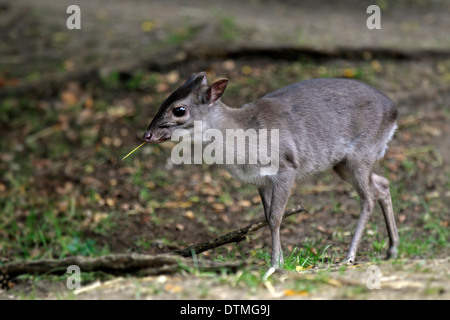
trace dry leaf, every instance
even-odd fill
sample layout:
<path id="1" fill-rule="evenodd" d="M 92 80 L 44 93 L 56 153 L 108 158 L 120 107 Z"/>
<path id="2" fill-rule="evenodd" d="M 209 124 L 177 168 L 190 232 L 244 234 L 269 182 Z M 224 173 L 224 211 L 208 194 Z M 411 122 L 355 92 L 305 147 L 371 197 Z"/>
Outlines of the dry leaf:
<path id="1" fill-rule="evenodd" d="M 188 219 L 193 220 L 195 217 L 194 213 L 192 212 L 194 211 L 189 210 L 185 212 L 185 215 Z"/>
<path id="2" fill-rule="evenodd" d="M 94 222 L 97 223 L 108 218 L 108 214 L 106 213 L 95 213 L 93 217 Z"/>
<path id="3" fill-rule="evenodd" d="M 74 62 L 71 60 L 68 60 L 64 61 L 64 69 L 68 71 L 70 71 L 74 70 L 74 66 L 75 66 Z"/>
<path id="4" fill-rule="evenodd" d="M 245 75 L 250 75 L 252 71 L 252 68 L 248 65 L 246 65 L 241 68 L 241 72 Z"/>
<path id="5" fill-rule="evenodd" d="M 354 268 L 359 268 L 363 266 L 360 264 L 355 264 L 357 265 L 352 265 L 345 267 L 349 269 Z"/>
<path id="6" fill-rule="evenodd" d="M 382 67 L 380 63 L 378 62 L 380 61 L 374 60 L 371 63 L 371 65 L 372 69 L 376 72 L 380 72 L 382 71 Z"/>
<path id="7" fill-rule="evenodd" d="M 106 198 L 106 204 L 110 207 L 111 207 L 115 206 L 116 202 L 116 200 L 112 198 Z"/>
<path id="8" fill-rule="evenodd" d="M 63 93 L 62 91 L 61 97 L 63 101 L 64 102 L 69 105 L 73 105 L 77 103 L 78 102 L 78 98 L 73 92 L 69 91 L 64 91 Z"/>
<path id="9" fill-rule="evenodd" d="M 179 198 L 184 196 L 187 192 L 187 189 L 185 187 L 181 186 L 180 187 L 176 187 L 178 188 L 174 190 L 174 195 Z"/>
<path id="10" fill-rule="evenodd" d="M 164 290 L 165 290 L 172 293 L 178 293 L 183 291 L 183 288 L 180 286 L 172 284 L 168 284 L 164 286 Z"/>
<path id="11" fill-rule="evenodd" d="M 222 192 L 220 187 L 216 186 L 212 186 L 208 185 L 210 186 L 204 186 L 201 190 L 201 194 L 211 196 L 220 196 L 220 195 Z"/>
<path id="12" fill-rule="evenodd" d="M 328 230 L 323 226 L 322 225 L 318 225 L 317 228 L 317 230 L 323 233 L 328 234 L 332 234 L 332 231 Z"/>
<path id="13" fill-rule="evenodd" d="M 432 191 L 434 192 L 430 192 L 426 194 L 425 195 L 425 200 L 433 199 L 441 197 L 440 196 L 440 195 L 439 191 Z"/>
<path id="14" fill-rule="evenodd" d="M 247 200 L 242 200 L 238 202 L 238 205 L 244 207 L 249 207 L 251 206 L 251 202 Z"/>
<path id="15" fill-rule="evenodd" d="M 89 109 L 93 107 L 94 103 L 93 99 L 91 98 L 93 97 L 86 97 L 85 101 L 84 102 L 84 106 Z"/>
<path id="16" fill-rule="evenodd" d="M 156 89 L 158 93 L 163 93 L 168 91 L 169 89 L 169 85 L 166 83 L 159 83 L 158 85 L 157 83 Z"/>
<path id="17" fill-rule="evenodd" d="M 305 268 L 301 266 L 297 266 L 296 269 L 297 273 L 298 272 L 306 271 L 312 268 L 314 266 L 312 265 L 309 266 Z"/>
<path id="18" fill-rule="evenodd" d="M 342 286 L 342 282 L 339 281 L 335 279 L 327 279 L 326 282 L 331 285 L 336 287 L 340 287 Z"/>
<path id="19" fill-rule="evenodd" d="M 343 70 L 343 76 L 347 78 L 353 78 L 356 74 L 355 70 L 350 68 L 347 68 Z"/>
<path id="20" fill-rule="evenodd" d="M 145 21 L 141 23 L 141 30 L 145 32 L 150 32 L 154 29 L 155 25 L 154 21 Z"/>
<path id="21" fill-rule="evenodd" d="M 222 64 L 222 65 L 225 70 L 230 71 L 234 69 L 235 69 L 236 66 L 234 61 L 229 59 L 225 61 Z"/>
<path id="22" fill-rule="evenodd" d="M 153 181 L 147 181 L 146 183 L 145 181 L 145 186 L 150 189 L 154 189 L 156 185 L 155 184 Z"/>
<path id="23" fill-rule="evenodd" d="M 262 201 L 261 200 L 260 196 L 256 196 L 254 197 L 253 197 L 251 201 L 252 201 L 253 204 L 258 204 Z"/>
<path id="24" fill-rule="evenodd" d="M 107 145 L 105 146 L 110 146 L 112 143 L 112 139 L 110 137 L 106 136 L 103 136 L 101 140 L 103 144 Z"/>
<path id="25" fill-rule="evenodd" d="M 166 81 L 170 84 L 174 84 L 178 82 L 180 78 L 179 72 L 176 70 L 169 72 L 166 76 Z"/>
<path id="26" fill-rule="evenodd" d="M 432 126 L 426 125 L 425 123 L 421 129 L 421 131 L 422 133 L 430 135 L 434 137 L 438 137 L 441 136 L 442 132 L 439 128 Z"/>
<path id="27" fill-rule="evenodd" d="M 304 290 L 298 291 L 299 290 L 287 289 L 284 292 L 285 296 L 307 296 L 309 295 L 308 291 Z"/>
<path id="28" fill-rule="evenodd" d="M 165 207 L 168 208 L 188 208 L 192 206 L 192 202 L 188 201 L 180 202 L 173 201 L 169 201 L 165 203 Z"/>
<path id="29" fill-rule="evenodd" d="M 221 203 L 213 203 L 212 206 L 214 210 L 214 211 L 219 212 L 223 211 L 225 209 L 225 205 Z"/>
<path id="30" fill-rule="evenodd" d="M 228 224 L 229 222 L 230 224 L 230 218 L 225 214 L 221 214 L 221 216 L 220 216 L 223 221 Z"/>
<path id="31" fill-rule="evenodd" d="M 203 182 L 207 184 L 211 184 L 212 182 L 212 178 L 211 174 L 207 173 L 205 173 L 203 177 Z"/>

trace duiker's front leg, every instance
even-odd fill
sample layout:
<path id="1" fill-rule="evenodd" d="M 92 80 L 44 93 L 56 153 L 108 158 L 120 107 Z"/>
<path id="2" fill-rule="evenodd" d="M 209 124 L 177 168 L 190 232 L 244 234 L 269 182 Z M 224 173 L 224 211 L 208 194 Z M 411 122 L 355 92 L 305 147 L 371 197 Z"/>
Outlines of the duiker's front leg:
<path id="1" fill-rule="evenodd" d="M 266 216 L 271 232 L 272 240 L 272 244 L 271 263 L 272 267 L 276 269 L 283 265 L 284 263 L 280 239 L 280 227 L 286 206 L 295 177 L 295 172 L 287 171 L 280 173 L 280 171 L 272 181 L 272 195 L 269 212 Z"/>

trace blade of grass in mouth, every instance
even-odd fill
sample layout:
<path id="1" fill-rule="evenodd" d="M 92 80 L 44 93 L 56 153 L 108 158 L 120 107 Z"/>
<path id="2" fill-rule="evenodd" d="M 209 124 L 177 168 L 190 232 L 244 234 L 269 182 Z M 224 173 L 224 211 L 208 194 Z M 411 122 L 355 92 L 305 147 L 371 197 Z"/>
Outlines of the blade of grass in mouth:
<path id="1" fill-rule="evenodd" d="M 138 149 L 143 146 L 143 145 L 147 143 L 148 142 L 143 142 L 143 143 L 134 149 L 130 152 L 124 157 L 121 159 L 124 160 Z"/>

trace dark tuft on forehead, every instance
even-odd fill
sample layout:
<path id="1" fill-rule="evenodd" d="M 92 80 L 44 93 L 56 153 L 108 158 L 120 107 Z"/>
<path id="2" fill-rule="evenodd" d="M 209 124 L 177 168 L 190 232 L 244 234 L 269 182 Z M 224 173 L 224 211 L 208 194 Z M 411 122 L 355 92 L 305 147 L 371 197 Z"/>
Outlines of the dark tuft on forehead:
<path id="1" fill-rule="evenodd" d="M 196 90 L 201 83 L 202 79 L 202 77 L 197 77 L 197 75 L 193 74 L 183 85 L 178 88 L 163 102 L 162 106 L 167 107 L 169 106 L 176 101 L 181 100 L 185 98 L 195 90 Z"/>

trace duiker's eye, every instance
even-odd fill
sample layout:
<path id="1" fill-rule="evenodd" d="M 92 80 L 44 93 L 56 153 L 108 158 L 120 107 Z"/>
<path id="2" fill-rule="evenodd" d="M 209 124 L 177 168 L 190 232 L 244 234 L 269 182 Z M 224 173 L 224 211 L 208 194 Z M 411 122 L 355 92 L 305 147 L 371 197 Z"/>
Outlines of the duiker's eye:
<path id="1" fill-rule="evenodd" d="M 174 108 L 172 112 L 175 117 L 181 117 L 185 115 L 186 113 L 186 108 L 182 106 L 183 107 L 180 107 Z"/>

